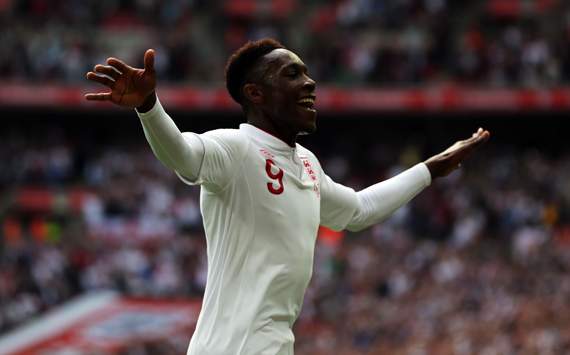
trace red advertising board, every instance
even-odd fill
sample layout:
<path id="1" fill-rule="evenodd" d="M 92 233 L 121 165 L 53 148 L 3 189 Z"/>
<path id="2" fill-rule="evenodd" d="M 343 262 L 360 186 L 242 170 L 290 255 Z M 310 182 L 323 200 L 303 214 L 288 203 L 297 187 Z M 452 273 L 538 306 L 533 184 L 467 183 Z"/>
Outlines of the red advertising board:
<path id="1" fill-rule="evenodd" d="M 317 91 L 317 108 L 323 112 L 337 113 L 362 112 L 444 112 L 471 111 L 503 111 L 512 112 L 537 110 L 542 111 L 557 111 L 570 110 L 570 87 L 526 89 L 485 88 L 453 86 L 428 87 L 399 89 L 383 88 L 348 88 L 320 87 Z M 117 109 L 113 104 L 88 102 L 84 98 L 85 92 L 102 91 L 100 87 L 81 87 L 44 85 L 40 86 L 6 83 L 0 83 L 0 107 L 90 109 Z M 195 111 L 239 112 L 239 106 L 235 103 L 223 88 L 208 88 L 162 86 L 157 91 L 163 104 L 170 110 Z"/>

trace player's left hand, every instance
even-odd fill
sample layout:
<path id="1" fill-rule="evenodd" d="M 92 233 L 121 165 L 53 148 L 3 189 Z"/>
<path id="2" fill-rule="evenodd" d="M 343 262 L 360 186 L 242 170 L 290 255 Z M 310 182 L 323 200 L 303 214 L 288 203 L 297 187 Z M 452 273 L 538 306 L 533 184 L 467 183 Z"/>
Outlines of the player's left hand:
<path id="1" fill-rule="evenodd" d="M 144 59 L 144 68 L 142 69 L 133 67 L 116 58 L 108 58 L 105 65 L 98 64 L 90 71 L 86 75 L 87 79 L 102 84 L 110 89 L 110 92 L 94 93 L 89 93 L 85 94 L 85 99 L 93 101 L 108 101 L 120 106 L 132 108 L 137 108 L 142 106 L 149 101 L 154 105 L 155 95 L 155 90 L 157 79 L 154 67 L 155 53 L 154 49 L 149 49 L 145 52 Z M 150 107 L 146 110 L 152 108 L 152 104 Z"/>
<path id="2" fill-rule="evenodd" d="M 461 167 L 461 163 L 476 149 L 489 139 L 490 135 L 489 131 L 480 128 L 468 139 L 459 141 L 444 151 L 430 158 L 424 162 L 430 171 L 432 178 L 433 179 L 446 176 L 453 171 Z"/>

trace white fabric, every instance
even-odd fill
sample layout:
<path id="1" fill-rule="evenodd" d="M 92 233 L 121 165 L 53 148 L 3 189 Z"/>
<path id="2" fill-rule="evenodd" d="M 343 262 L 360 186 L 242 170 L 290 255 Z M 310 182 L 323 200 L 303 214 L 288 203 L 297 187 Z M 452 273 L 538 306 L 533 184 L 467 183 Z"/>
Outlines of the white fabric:
<path id="1" fill-rule="evenodd" d="M 311 277 L 316 236 L 320 224 L 339 230 L 349 226 L 356 229 L 372 223 L 406 202 L 426 185 L 425 174 L 414 171 L 401 181 L 407 186 L 398 186 L 398 176 L 386 185 L 373 187 L 359 195 L 352 189 L 333 182 L 323 171 L 316 157 L 298 143 L 295 148 L 249 124 L 242 124 L 239 129 L 219 129 L 199 135 L 188 133 L 181 134 L 158 104 L 146 114 L 140 114 L 150 143 L 159 159 L 166 157 L 168 163 L 187 184 L 201 184 L 201 207 L 207 242 L 208 273 L 203 305 L 187 355 L 292 355 L 294 338 L 291 328 L 301 309 L 304 293 Z M 406 195 L 396 198 L 384 196 L 391 193 Z M 163 140 L 174 140 L 176 144 L 165 144 Z M 180 149 L 182 137 L 187 144 Z"/>
<path id="2" fill-rule="evenodd" d="M 158 98 L 152 109 L 144 113 L 137 112 L 142 124 L 144 133 L 154 153 L 161 162 L 169 168 L 177 171 L 182 175 L 191 178 L 197 176 L 204 154 L 204 149 L 199 138 L 195 134 L 187 133 L 183 136 L 173 121 L 164 110 Z"/>
<path id="3" fill-rule="evenodd" d="M 382 182 L 378 183 L 358 192 L 357 195 L 359 202 L 357 212 L 349 223 L 347 229 L 351 231 L 358 231 L 371 225 L 382 221 L 391 215 L 399 208 L 408 202 L 431 183 L 431 175 L 427 167 L 424 163 L 420 163 L 415 166 L 403 172 L 396 176 Z"/>

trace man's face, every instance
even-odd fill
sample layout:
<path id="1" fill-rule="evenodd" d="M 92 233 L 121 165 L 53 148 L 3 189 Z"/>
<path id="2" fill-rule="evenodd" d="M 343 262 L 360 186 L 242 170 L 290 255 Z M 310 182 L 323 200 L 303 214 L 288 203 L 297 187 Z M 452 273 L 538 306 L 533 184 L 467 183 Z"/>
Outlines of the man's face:
<path id="1" fill-rule="evenodd" d="M 296 54 L 286 49 L 276 49 L 266 55 L 262 65 L 266 65 L 262 88 L 264 97 L 261 108 L 280 130 L 296 133 L 313 133 L 316 129 L 316 109 L 314 108 L 316 83 L 308 75 L 307 67 Z"/>

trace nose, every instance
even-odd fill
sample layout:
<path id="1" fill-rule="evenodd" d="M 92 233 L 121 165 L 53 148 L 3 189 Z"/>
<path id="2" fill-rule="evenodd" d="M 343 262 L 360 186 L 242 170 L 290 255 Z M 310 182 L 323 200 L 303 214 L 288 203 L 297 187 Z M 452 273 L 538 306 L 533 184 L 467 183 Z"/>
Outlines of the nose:
<path id="1" fill-rule="evenodd" d="M 305 75 L 305 81 L 303 85 L 303 88 L 308 89 L 313 92 L 316 88 L 316 83 L 312 78 L 307 75 Z"/>

